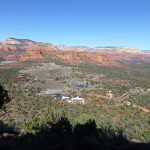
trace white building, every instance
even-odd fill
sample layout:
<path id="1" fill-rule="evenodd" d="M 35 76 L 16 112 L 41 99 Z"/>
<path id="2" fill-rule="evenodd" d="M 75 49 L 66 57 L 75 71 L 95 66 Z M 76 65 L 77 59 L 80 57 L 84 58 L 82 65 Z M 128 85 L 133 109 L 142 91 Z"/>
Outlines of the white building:
<path id="1" fill-rule="evenodd" d="M 61 99 L 64 100 L 70 100 L 72 98 L 70 96 L 64 95 L 63 95 Z"/>
<path id="2" fill-rule="evenodd" d="M 76 96 L 77 97 L 73 97 L 71 100 L 74 102 L 78 102 L 85 103 L 84 99 L 82 97 Z"/>

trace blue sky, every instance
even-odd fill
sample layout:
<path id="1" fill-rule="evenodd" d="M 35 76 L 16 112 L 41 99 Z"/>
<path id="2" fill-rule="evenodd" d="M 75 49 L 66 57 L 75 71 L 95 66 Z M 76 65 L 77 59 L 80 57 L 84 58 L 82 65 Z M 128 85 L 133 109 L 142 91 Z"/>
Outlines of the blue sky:
<path id="1" fill-rule="evenodd" d="M 49 42 L 56 45 L 61 44 L 72 46 L 87 46 L 91 47 L 102 46 L 127 46 L 136 47 L 143 50 L 150 50 L 150 0 L 0 0 L 0 41 L 2 41 L 9 37 L 21 38 L 44 42 Z"/>

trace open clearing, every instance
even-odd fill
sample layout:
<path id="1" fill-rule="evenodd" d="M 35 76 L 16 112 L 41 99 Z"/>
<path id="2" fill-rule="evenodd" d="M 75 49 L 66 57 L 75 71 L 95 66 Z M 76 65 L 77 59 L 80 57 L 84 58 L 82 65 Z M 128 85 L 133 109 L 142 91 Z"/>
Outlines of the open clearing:
<path id="1" fill-rule="evenodd" d="M 57 92 L 61 92 L 61 91 L 66 89 L 66 86 L 61 82 L 56 80 L 56 78 L 64 78 L 69 77 L 72 73 L 72 67 L 64 67 L 57 65 L 53 63 L 43 63 L 39 66 L 33 67 L 27 70 L 21 70 L 20 73 L 27 74 L 29 74 L 34 77 L 34 82 L 27 82 L 25 85 L 25 87 L 38 87 L 42 88 L 45 92 L 45 94 L 53 94 Z M 43 91 L 42 93 L 44 93 Z"/>

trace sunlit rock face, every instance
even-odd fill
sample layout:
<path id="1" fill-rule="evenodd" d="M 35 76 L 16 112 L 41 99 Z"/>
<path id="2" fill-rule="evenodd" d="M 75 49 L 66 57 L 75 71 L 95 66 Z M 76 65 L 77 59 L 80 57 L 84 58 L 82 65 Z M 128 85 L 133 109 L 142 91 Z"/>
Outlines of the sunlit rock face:
<path id="1" fill-rule="evenodd" d="M 15 45 L 19 46 L 28 45 L 35 45 L 33 44 L 37 43 L 31 40 L 23 39 L 9 38 L 2 42 L 2 45 Z"/>
<path id="2" fill-rule="evenodd" d="M 147 57 L 142 57 L 143 51 L 136 49 L 138 48 L 124 47 L 101 47 L 91 48 L 84 46 L 69 46 L 61 45 L 55 46 L 50 43 L 46 43 L 31 41 L 33 40 L 23 39 L 9 38 L 4 41 L 0 43 L 0 57 L 1 59 L 12 60 L 19 60 L 23 61 L 30 60 L 45 59 L 45 55 L 50 55 L 50 51 L 52 55 L 53 52 L 53 57 L 55 57 L 64 61 L 71 64 L 78 64 L 91 62 L 96 64 L 103 65 L 112 65 L 119 66 L 121 65 L 113 60 L 121 60 L 125 58 L 126 59 L 130 60 L 135 59 L 132 57 L 136 57 L 139 60 L 143 60 Z M 146 54 L 144 54 L 144 56 L 146 56 Z"/>
<path id="3" fill-rule="evenodd" d="M 116 62 L 110 57 L 106 54 L 95 53 L 91 53 L 77 52 L 50 52 L 49 54 L 54 58 L 58 58 L 58 59 L 63 61 L 72 65 L 84 64 L 91 63 L 104 66 L 121 66 L 120 64 Z"/>

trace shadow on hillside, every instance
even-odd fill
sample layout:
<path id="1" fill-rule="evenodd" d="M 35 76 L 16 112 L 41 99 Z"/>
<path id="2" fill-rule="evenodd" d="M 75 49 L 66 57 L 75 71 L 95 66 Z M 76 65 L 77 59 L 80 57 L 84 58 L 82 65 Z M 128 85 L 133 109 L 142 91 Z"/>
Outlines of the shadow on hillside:
<path id="1" fill-rule="evenodd" d="M 0 108 L 2 108 L 4 104 L 10 101 L 10 97 L 8 95 L 7 89 L 6 91 L 0 84 Z"/>
<path id="2" fill-rule="evenodd" d="M 14 132 L 15 131 L 11 128 L 6 127 L 2 122 L 0 128 L 1 130 L 3 127 L 3 134 L 1 131 L 0 142 L 0 149 L 3 150 L 35 150 L 33 149 L 40 150 L 149 150 L 150 146 L 149 144 L 139 144 L 131 143 L 124 137 L 123 136 L 121 131 L 118 135 L 115 135 L 113 131 L 108 131 L 100 129 L 97 129 L 96 126 L 95 121 L 88 121 L 87 123 L 83 124 L 78 124 L 74 127 L 71 125 L 67 118 L 60 118 L 62 119 L 55 124 L 51 124 L 47 125 L 47 127 L 42 128 L 41 131 L 35 134 L 29 134 L 18 136 L 18 133 Z M 7 134 L 8 132 L 7 136 L 1 136 L 6 132 Z M 13 136 L 8 136 L 11 133 L 13 133 Z"/>
<path id="3" fill-rule="evenodd" d="M 20 134 L 16 131 L 15 131 L 13 127 L 9 127 L 6 125 L 1 121 L 0 122 L 0 138 L 2 138 L 4 133 L 4 136 L 7 136 L 8 134 L 8 136 L 12 134 L 17 134 L 15 135 Z M 6 135 L 5 134 L 6 132 Z"/>

